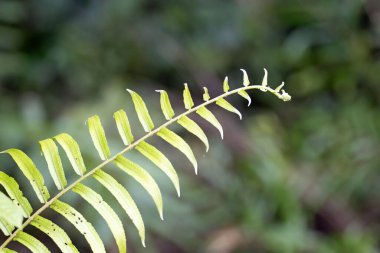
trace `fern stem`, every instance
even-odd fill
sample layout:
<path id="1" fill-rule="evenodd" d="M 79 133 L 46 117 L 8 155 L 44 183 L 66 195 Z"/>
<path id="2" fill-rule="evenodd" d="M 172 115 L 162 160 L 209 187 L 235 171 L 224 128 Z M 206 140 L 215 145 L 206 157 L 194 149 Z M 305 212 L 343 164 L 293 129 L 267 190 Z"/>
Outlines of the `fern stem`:
<path id="1" fill-rule="evenodd" d="M 122 155 L 136 146 L 141 142 L 149 138 L 159 132 L 163 128 L 170 125 L 178 120 L 182 117 L 192 113 L 196 111 L 200 108 L 206 106 L 215 102 L 221 98 L 227 97 L 233 94 L 237 93 L 242 90 L 249 90 L 258 89 L 265 92 L 268 91 L 276 96 L 281 99 L 284 99 L 283 95 L 268 86 L 254 85 L 249 86 L 244 86 L 224 93 L 199 105 L 192 108 L 164 123 L 150 132 L 134 142 L 125 148 L 121 151 L 110 158 L 104 161 L 100 164 L 79 178 L 71 184 L 62 190 L 53 197 L 42 206 L 35 212 L 18 228 L 14 231 L 0 247 L 0 250 L 4 249 L 14 238 L 14 237 L 34 220 L 34 218 L 45 210 L 56 200 L 68 192 L 78 184 L 95 173 L 98 170 L 104 167 L 114 161 L 118 156 Z"/>

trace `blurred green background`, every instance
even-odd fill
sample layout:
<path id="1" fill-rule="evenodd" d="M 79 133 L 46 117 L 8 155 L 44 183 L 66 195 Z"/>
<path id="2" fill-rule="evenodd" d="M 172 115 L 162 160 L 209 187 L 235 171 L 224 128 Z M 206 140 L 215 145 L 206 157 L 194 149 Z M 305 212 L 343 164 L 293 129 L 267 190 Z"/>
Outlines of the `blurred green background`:
<path id="1" fill-rule="evenodd" d="M 159 96 L 154 90 L 167 89 L 177 113 L 183 111 L 182 98 L 183 83 L 187 82 L 197 103 L 201 102 L 202 86 L 207 86 L 212 96 L 220 93 L 224 75 L 230 76 L 230 86 L 234 88 L 242 85 L 241 67 L 247 70 L 253 83 L 260 85 L 264 67 L 268 68 L 270 85 L 274 88 L 284 80 L 287 84 L 286 89 L 294 99 L 286 104 L 269 94 L 253 93 L 253 106 L 247 108 L 246 102 L 236 96 L 229 100 L 244 113 L 243 121 L 213 106 L 214 111 L 225 129 L 225 140 L 221 141 L 216 130 L 203 121 L 196 119 L 209 135 L 211 150 L 206 154 L 201 143 L 180 128 L 177 129 L 192 146 L 200 164 L 197 178 L 185 157 L 155 138 L 151 140 L 171 157 L 181 179 L 182 197 L 178 199 L 170 182 L 150 163 L 133 151 L 127 156 L 147 168 L 158 181 L 163 193 L 165 221 L 160 221 L 155 207 L 144 190 L 115 168 L 106 169 L 118 177 L 137 200 L 147 227 L 147 249 L 141 246 L 135 228 L 105 189 L 90 180 L 86 182 L 104 195 L 122 217 L 127 233 L 129 252 L 163 252 L 174 253 L 191 252 L 224 253 L 252 252 L 261 253 L 380 253 L 380 1 L 334 0 L 307 1 L 295 0 L 146 1 L 0 0 L 0 150 L 15 147 L 22 148 L 31 156 L 44 174 L 50 189 L 55 189 L 40 152 L 37 141 L 67 131 L 80 143 L 88 167 L 100 163 L 85 126 L 85 119 L 94 114 L 100 115 L 113 151 L 118 151 L 122 145 L 112 119 L 113 112 L 121 108 L 127 111 L 136 134 L 143 134 L 125 88 L 133 89 L 143 95 L 157 126 L 163 119 L 159 107 Z M 107 252 L 117 252 L 114 240 L 105 223 L 90 206 L 84 203 L 73 192 L 63 198 L 81 210 L 100 232 L 107 245 Z M 36 209 L 38 205 L 36 197 L 28 191 L 29 185 L 10 158 L 0 156 L 0 169 L 16 177 Z M 74 228 L 48 209 L 43 216 L 54 219 L 71 233 L 74 244 L 84 252 L 89 252 L 88 244 Z M 57 251 L 51 239 L 28 227 L 29 232 Z M 13 242 L 11 248 L 27 253 L 25 248 Z M 72 180 L 75 176 L 67 169 L 66 175 Z"/>

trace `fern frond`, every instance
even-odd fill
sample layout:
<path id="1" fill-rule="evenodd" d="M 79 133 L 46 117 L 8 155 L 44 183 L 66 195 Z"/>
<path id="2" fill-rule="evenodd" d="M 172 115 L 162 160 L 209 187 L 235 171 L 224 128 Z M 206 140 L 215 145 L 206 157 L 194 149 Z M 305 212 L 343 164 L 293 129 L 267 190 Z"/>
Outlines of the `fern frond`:
<path id="1" fill-rule="evenodd" d="M 162 90 L 157 90 L 160 94 L 160 104 L 163 115 L 167 121 L 156 128 L 145 103 L 140 95 L 134 91 L 127 89 L 131 96 L 138 119 L 147 134 L 136 140 L 132 132 L 127 113 L 123 110 L 116 111 L 113 116 L 122 142 L 127 147 L 115 154 L 111 154 L 105 131 L 98 115 L 91 116 L 87 121 L 90 136 L 102 162 L 92 170 L 87 170 L 78 143 L 68 133 L 63 133 L 39 142 L 42 154 L 45 158 L 50 175 L 59 191 L 55 196 L 51 197 L 45 183 L 41 172 L 30 158 L 23 151 L 16 149 L 8 149 L 2 152 L 10 155 L 30 183 L 38 199 L 43 205 L 33 213 L 31 205 L 20 189 L 15 179 L 0 171 L 0 182 L 8 196 L 0 192 L 0 228 L 8 238 L 0 247 L 0 253 L 14 252 L 7 246 L 13 241 L 18 241 L 23 244 L 33 252 L 50 252 L 47 248 L 37 239 L 23 231 L 28 225 L 32 225 L 53 239 L 62 252 L 78 252 L 66 232 L 52 221 L 39 215 L 49 207 L 63 216 L 81 232 L 89 244 L 93 252 L 105 252 L 105 247 L 100 237 L 94 228 L 84 217 L 81 213 L 69 204 L 59 200 L 62 196 L 71 191 L 76 193 L 93 207 L 106 222 L 114 237 L 120 253 L 127 251 L 126 238 L 122 222 L 111 206 L 95 191 L 82 183 L 88 178 L 93 178 L 113 195 L 137 229 L 141 242 L 145 247 L 145 226 L 140 212 L 134 200 L 125 187 L 109 174 L 104 171 L 106 165 L 114 164 L 140 184 L 152 198 L 157 208 L 160 218 L 163 219 L 163 202 L 161 192 L 154 178 L 141 166 L 123 156 L 128 151 L 135 149 L 160 169 L 172 182 L 177 193 L 180 197 L 180 185 L 177 173 L 168 157 L 157 148 L 147 142 L 150 137 L 157 136 L 184 154 L 193 166 L 197 175 L 198 171 L 197 160 L 190 146 L 181 136 L 169 129 L 171 125 L 177 123 L 190 133 L 198 137 L 206 147 L 206 153 L 209 149 L 209 141 L 202 128 L 193 120 L 187 116 L 195 112 L 215 127 L 223 139 L 223 127 L 212 111 L 206 107 L 211 104 L 215 104 L 228 111 L 237 114 L 241 120 L 242 115 L 226 98 L 233 94 L 238 94 L 251 104 L 251 98 L 246 91 L 255 89 L 271 93 L 284 101 L 288 101 L 292 98 L 283 90 L 284 82 L 274 90 L 268 86 L 268 74 L 266 70 L 261 85 L 251 85 L 246 71 L 242 69 L 243 75 L 243 87 L 231 90 L 227 76 L 223 83 L 223 93 L 215 98 L 211 98 L 206 87 L 204 88 L 203 103 L 199 105 L 195 105 L 188 86 L 185 82 L 183 93 L 183 100 L 186 111 L 176 116 L 167 92 Z M 62 159 L 56 142 L 63 149 L 74 171 L 79 177 L 73 182 L 67 184 L 65 173 L 62 164 Z M 27 219 L 21 224 L 23 218 Z"/>

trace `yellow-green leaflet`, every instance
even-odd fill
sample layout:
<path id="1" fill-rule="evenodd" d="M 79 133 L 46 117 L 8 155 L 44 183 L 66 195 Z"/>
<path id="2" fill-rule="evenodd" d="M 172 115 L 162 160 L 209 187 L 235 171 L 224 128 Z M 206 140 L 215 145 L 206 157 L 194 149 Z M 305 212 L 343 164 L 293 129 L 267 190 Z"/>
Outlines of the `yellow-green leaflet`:
<path id="1" fill-rule="evenodd" d="M 74 208 L 70 206 L 70 205 L 59 200 L 55 200 L 50 207 L 55 211 L 63 216 L 71 223 L 75 226 L 80 233 L 84 235 L 94 253 L 105 253 L 105 247 L 98 234 L 94 228 L 91 223 L 90 223 Z"/>
<path id="2" fill-rule="evenodd" d="M 4 248 L 4 249 L 0 251 L 0 253 L 18 253 L 15 251 L 11 250 L 7 248 Z"/>
<path id="3" fill-rule="evenodd" d="M 177 192 L 178 196 L 180 196 L 180 190 L 179 179 L 177 174 L 172 164 L 168 158 L 160 151 L 156 148 L 150 144 L 142 140 L 136 148 L 140 153 L 150 160 L 166 174 L 169 178 L 173 184 Z"/>
<path id="4" fill-rule="evenodd" d="M 68 134 L 67 133 L 63 133 L 54 137 L 54 138 L 60 145 L 64 150 L 74 170 L 78 175 L 82 176 L 86 170 L 86 169 L 81 153 L 78 143 Z"/>
<path id="5" fill-rule="evenodd" d="M 197 173 L 197 161 L 194 155 L 192 150 L 185 140 L 177 134 L 174 132 L 165 127 L 164 127 L 156 134 L 159 136 L 164 140 L 176 148 L 181 152 L 189 159 L 193 166 L 195 170 L 196 175 Z"/>
<path id="6" fill-rule="evenodd" d="M 21 207 L 23 213 L 23 217 L 25 218 L 29 217 L 33 210 L 28 200 L 24 197 L 22 192 L 19 188 L 18 184 L 15 179 L 11 177 L 4 173 L 4 172 L 0 171 L 0 185 L 2 185 L 7 193 L 16 205 Z"/>
<path id="7" fill-rule="evenodd" d="M 47 139 L 39 142 L 40 144 L 42 154 L 43 154 L 48 165 L 48 168 L 51 175 L 55 184 L 59 190 L 63 189 L 67 184 L 67 183 L 62 165 L 62 163 L 59 155 L 58 148 L 55 143 L 52 139 Z"/>
<path id="8" fill-rule="evenodd" d="M 250 83 L 247 73 L 244 69 L 240 69 L 243 73 L 243 85 L 246 86 L 250 85 Z"/>
<path id="9" fill-rule="evenodd" d="M 140 95 L 139 95 L 135 92 L 129 89 L 126 90 L 131 94 L 131 96 L 135 107 L 136 113 L 137 111 L 138 118 L 143 127 L 145 131 L 145 132 L 149 132 L 154 128 L 154 124 L 150 116 L 147 108 L 145 103 L 141 97 Z"/>
<path id="10" fill-rule="evenodd" d="M 160 92 L 160 103 L 162 111 L 166 119 L 168 120 L 172 119 L 175 114 L 170 102 L 169 97 L 166 91 L 164 90 L 157 90 L 157 92 Z"/>
<path id="11" fill-rule="evenodd" d="M 248 101 L 248 106 L 250 106 L 251 102 L 251 98 L 248 93 L 244 90 L 240 90 L 239 92 L 238 90 L 238 94 L 244 98 Z"/>
<path id="12" fill-rule="evenodd" d="M 122 139 L 124 144 L 127 145 L 131 144 L 134 140 L 133 133 L 132 135 L 130 124 L 127 115 L 125 111 L 121 109 L 122 110 L 119 110 L 114 113 L 114 117 L 117 127 L 119 133 Z"/>
<path id="13" fill-rule="evenodd" d="M 204 101 L 208 101 L 210 99 L 210 95 L 209 95 L 207 87 L 203 87 L 204 91 L 203 98 Z"/>
<path id="14" fill-rule="evenodd" d="M 104 130 L 99 117 L 98 115 L 93 115 L 95 116 L 90 117 L 87 122 L 90 134 L 93 142 L 102 160 L 105 160 L 110 157 L 110 151 L 105 134 Z"/>
<path id="15" fill-rule="evenodd" d="M 31 222 L 30 224 L 43 232 L 47 235 L 56 243 L 60 250 L 64 253 L 79 253 L 79 252 L 75 246 L 73 245 L 71 240 L 64 230 L 60 227 L 54 223 L 47 219 L 41 216 L 37 215 Z"/>
<path id="16" fill-rule="evenodd" d="M 18 232 L 14 239 L 14 240 L 19 242 L 25 246 L 33 252 L 31 253 L 50 253 L 50 252 L 46 246 L 40 241 L 34 237 L 22 231 Z"/>
<path id="17" fill-rule="evenodd" d="M 284 87 L 285 83 L 283 81 L 275 90 L 275 92 L 278 92 L 276 93 L 280 92 L 280 90 Z"/>
<path id="18" fill-rule="evenodd" d="M 120 219 L 113 209 L 103 199 L 100 195 L 90 188 L 82 184 L 78 184 L 73 188 L 73 192 L 77 193 L 91 205 L 92 205 L 97 212 L 103 217 L 110 229 L 114 237 L 118 247 L 120 253 L 124 253 L 127 252 L 125 231 L 124 230 L 123 225 Z"/>
<path id="19" fill-rule="evenodd" d="M 95 179 L 111 192 L 111 193 L 117 200 L 121 206 L 122 206 L 126 213 L 131 219 L 137 229 L 143 246 L 145 247 L 145 226 L 143 220 L 139 211 L 136 204 L 133 199 L 125 188 L 111 176 L 103 171 L 99 170 L 93 175 Z"/>
<path id="20" fill-rule="evenodd" d="M 222 140 L 223 138 L 223 129 L 221 125 L 217 119 L 212 112 L 205 107 L 202 107 L 196 111 L 196 113 L 206 120 L 219 130 L 219 131 L 221 135 Z"/>
<path id="21" fill-rule="evenodd" d="M 264 76 L 262 82 L 262 86 L 266 87 L 268 84 L 268 73 L 265 67 L 264 70 Z"/>
<path id="22" fill-rule="evenodd" d="M 184 86 L 183 96 L 185 108 L 187 109 L 191 109 L 194 105 L 194 103 L 189 89 L 187 83 L 185 83 Z"/>
<path id="23" fill-rule="evenodd" d="M 13 203 L 13 201 L 7 196 L 2 192 L 0 192 L 0 218 L 1 218 L 7 222 L 14 226 L 19 227 L 22 225 L 23 217 L 23 212 L 21 208 Z"/>
<path id="24" fill-rule="evenodd" d="M 228 80 L 228 76 L 226 76 L 223 83 L 223 90 L 224 92 L 228 92 L 230 88 L 229 85 Z"/>
<path id="25" fill-rule="evenodd" d="M 155 181 L 149 173 L 137 164 L 120 155 L 113 162 L 122 170 L 132 177 L 144 187 L 151 196 L 154 201 L 159 213 L 161 220 L 163 220 L 163 205 L 162 196 L 159 188 Z"/>
<path id="26" fill-rule="evenodd" d="M 37 196 L 41 203 L 45 203 L 50 197 L 48 190 L 44 184 L 44 178 L 36 167 L 32 160 L 22 151 L 18 149 L 10 149 L 0 152 L 1 153 L 8 153 L 14 160 L 23 173 L 30 182 Z"/>
<path id="27" fill-rule="evenodd" d="M 208 139 L 206 135 L 202 129 L 197 123 L 186 116 L 182 116 L 177 122 L 188 131 L 197 137 L 203 142 L 206 147 L 206 152 L 208 152 L 209 148 L 209 144 Z"/>
<path id="28" fill-rule="evenodd" d="M 5 236 L 9 236 L 12 232 L 14 230 L 14 226 L 5 220 L 0 216 L 0 230 L 3 232 Z"/>
<path id="29" fill-rule="evenodd" d="M 232 112 L 238 115 L 241 121 L 242 117 L 242 116 L 240 112 L 226 100 L 223 98 L 219 98 L 216 102 L 217 105 L 227 110 L 228 111 Z"/>

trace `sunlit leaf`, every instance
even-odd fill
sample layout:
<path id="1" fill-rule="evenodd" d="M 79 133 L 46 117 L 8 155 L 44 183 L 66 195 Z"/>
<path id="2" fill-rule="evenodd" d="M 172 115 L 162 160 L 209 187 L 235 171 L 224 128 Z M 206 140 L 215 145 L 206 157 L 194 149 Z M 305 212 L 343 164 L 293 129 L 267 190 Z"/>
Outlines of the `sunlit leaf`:
<path id="1" fill-rule="evenodd" d="M 176 148 L 181 152 L 189 159 L 193 166 L 195 170 L 196 175 L 197 173 L 197 167 L 198 169 L 197 161 L 194 155 L 192 150 L 186 141 L 181 137 L 179 135 L 165 127 L 164 127 L 156 134 L 159 136 L 164 140 Z"/>
<path id="2" fill-rule="evenodd" d="M 23 173 L 29 181 L 31 184 L 35 192 L 41 203 L 45 203 L 50 197 L 48 190 L 44 184 L 44 178 L 36 167 L 32 160 L 22 151 L 18 149 L 8 149 L 0 153 L 8 153 L 14 160 Z"/>
<path id="3" fill-rule="evenodd" d="M 208 139 L 206 135 L 202 129 L 197 123 L 186 116 L 182 116 L 177 122 L 188 131 L 197 137 L 203 142 L 206 147 L 206 152 L 208 152 L 209 148 L 209 144 Z"/>
<path id="4" fill-rule="evenodd" d="M 169 97 L 166 91 L 164 90 L 157 90 L 155 91 L 160 92 L 160 103 L 162 111 L 166 119 L 169 120 L 173 118 L 175 114 L 170 102 Z"/>
<path id="5" fill-rule="evenodd" d="M 117 127 L 119 133 L 122 139 L 124 144 L 127 145 L 131 144 L 134 140 L 134 137 L 131 131 L 131 129 L 129 121 L 127 115 L 125 111 L 121 109 L 122 110 L 119 110 L 114 113 L 114 117 Z"/>
<path id="6" fill-rule="evenodd" d="M 265 87 L 268 85 L 268 73 L 265 67 L 264 69 L 264 73 L 265 71 L 264 76 L 262 82 L 262 86 Z"/>
<path id="7" fill-rule="evenodd" d="M 103 243 L 98 234 L 92 225 L 92 224 L 87 221 L 83 216 L 83 215 L 70 205 L 59 200 L 55 200 L 50 206 L 50 208 L 65 217 L 69 222 L 73 224 L 80 233 L 84 235 L 94 253 L 106 253 L 105 248 Z"/>
<path id="8" fill-rule="evenodd" d="M 137 229 L 141 239 L 142 244 L 145 248 L 145 228 L 143 220 L 135 202 L 126 189 L 118 182 L 111 176 L 103 171 L 100 170 L 94 173 L 93 177 L 106 188 L 107 188 L 116 199 L 123 208 L 126 213 L 130 218 L 134 224 Z"/>
<path id="9" fill-rule="evenodd" d="M 14 239 L 14 240 L 19 242 L 25 246 L 34 253 L 50 253 L 50 252 L 46 246 L 40 241 L 34 237 L 22 231 L 21 231 L 19 232 L 18 232 Z"/>
<path id="10" fill-rule="evenodd" d="M 143 155 L 150 160 L 166 174 L 172 182 L 177 192 L 178 196 L 180 196 L 180 192 L 179 179 L 177 173 L 174 168 L 169 159 L 160 151 L 156 148 L 150 144 L 144 141 L 142 141 L 136 146 L 136 150 L 137 150 Z"/>
<path id="11" fill-rule="evenodd" d="M 90 117 L 87 122 L 92 141 L 93 141 L 94 145 L 100 156 L 102 160 L 105 160 L 110 157 L 110 151 L 105 134 L 105 132 L 101 123 L 100 119 L 98 115 L 93 115 L 95 116 Z"/>
<path id="12" fill-rule="evenodd" d="M 7 193 L 16 205 L 21 207 L 23 214 L 24 218 L 25 218 L 29 217 L 33 210 L 28 200 L 24 197 L 22 192 L 19 187 L 18 183 L 11 177 L 4 173 L 0 171 L 0 185 L 2 185 Z"/>
<path id="13" fill-rule="evenodd" d="M 210 99 L 210 95 L 209 95 L 207 87 L 203 87 L 204 91 L 203 98 L 204 101 L 209 101 Z"/>
<path id="14" fill-rule="evenodd" d="M 37 215 L 31 222 L 30 224 L 43 232 L 47 235 L 56 243 L 60 250 L 64 253 L 74 253 L 79 252 L 75 246 L 73 244 L 71 240 L 64 230 L 60 227 L 51 221 L 41 216 Z"/>
<path id="15" fill-rule="evenodd" d="M 221 125 L 217 119 L 212 112 L 205 107 L 202 107 L 195 112 L 218 129 L 221 135 L 222 140 L 223 138 L 223 129 Z"/>
<path id="16" fill-rule="evenodd" d="M 123 225 L 120 219 L 113 209 L 103 199 L 100 195 L 90 188 L 82 184 L 78 184 L 73 188 L 73 192 L 77 193 L 91 205 L 92 205 L 97 212 L 103 217 L 110 229 L 114 237 L 118 247 L 119 252 L 123 253 L 127 252 L 125 231 L 124 230 Z"/>
<path id="17" fill-rule="evenodd" d="M 13 202 L 10 198 L 0 191 L 0 218 L 5 221 L 14 226 L 19 227 L 22 225 L 23 217 L 23 213 L 22 209 Z"/>
<path id="18" fill-rule="evenodd" d="M 245 86 L 249 86 L 250 84 L 250 83 L 247 73 L 244 69 L 240 69 L 243 73 L 243 85 Z"/>
<path id="19" fill-rule="evenodd" d="M 251 102 L 251 98 L 248 93 L 244 90 L 241 90 L 237 93 L 248 101 L 248 106 L 250 106 Z"/>
<path id="20" fill-rule="evenodd" d="M 154 201 L 158 211 L 161 219 L 163 220 L 163 205 L 162 196 L 159 188 L 155 181 L 152 177 L 147 171 L 137 164 L 133 162 L 122 156 L 118 156 L 114 161 L 117 166 L 122 170 L 132 177 L 138 182 L 142 185 L 152 198 Z"/>
<path id="21" fill-rule="evenodd" d="M 144 101 L 143 100 L 140 95 L 139 95 L 135 92 L 129 89 L 126 90 L 131 94 L 131 95 L 135 108 L 139 120 L 143 127 L 145 131 L 145 132 L 149 132 L 154 128 L 154 124 L 150 116 L 147 108 Z"/>
<path id="22" fill-rule="evenodd" d="M 226 100 L 223 98 L 219 98 L 216 102 L 217 105 L 225 109 L 226 110 L 236 114 L 239 116 L 240 120 L 242 119 L 242 116 L 240 112 Z"/>
<path id="23" fill-rule="evenodd" d="M 59 155 L 58 148 L 53 140 L 54 139 L 45 139 L 47 140 L 39 141 L 42 153 L 43 154 L 48 165 L 48 168 L 51 175 L 55 184 L 59 190 L 63 189 L 67 184 L 64 171 L 62 166 L 62 162 Z"/>
<path id="24" fill-rule="evenodd" d="M 78 143 L 68 134 L 67 133 L 63 133 L 54 137 L 54 138 L 60 145 L 64 150 L 74 170 L 77 174 L 81 176 L 86 170 L 86 169 L 81 153 Z"/>
<path id="25" fill-rule="evenodd" d="M 189 89 L 187 83 L 185 83 L 184 86 L 183 96 L 185 108 L 187 109 L 191 109 L 194 105 L 194 103 Z"/>
<path id="26" fill-rule="evenodd" d="M 15 227 L 0 216 L 0 229 L 3 233 L 5 236 L 9 236 L 15 228 Z"/>
<path id="27" fill-rule="evenodd" d="M 223 90 L 224 92 L 228 92 L 230 88 L 229 85 L 228 80 L 228 76 L 226 76 L 223 83 Z"/>

